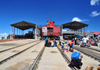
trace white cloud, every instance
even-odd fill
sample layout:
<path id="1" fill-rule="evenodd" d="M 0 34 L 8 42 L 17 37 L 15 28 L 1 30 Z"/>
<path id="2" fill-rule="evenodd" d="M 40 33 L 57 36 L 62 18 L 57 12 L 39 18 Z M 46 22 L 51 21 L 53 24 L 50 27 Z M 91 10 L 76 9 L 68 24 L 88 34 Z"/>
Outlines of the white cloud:
<path id="1" fill-rule="evenodd" d="M 1 34 L 0 32 L 0 40 L 2 36 L 3 37 L 7 38 L 8 34 L 6 33 Z"/>
<path id="2" fill-rule="evenodd" d="M 84 19 L 83 20 L 77 17 L 75 17 L 71 20 L 73 21 L 77 21 L 80 22 L 84 21 L 88 21 L 90 20 Z"/>
<path id="3" fill-rule="evenodd" d="M 93 17 L 98 16 L 100 15 L 100 12 L 97 13 L 97 11 L 93 11 L 91 15 L 89 16 Z"/>
<path id="4" fill-rule="evenodd" d="M 99 5 L 100 0 L 91 0 L 90 3 L 92 5 L 97 5 L 95 4 Z"/>
<path id="5" fill-rule="evenodd" d="M 71 20 L 73 21 L 77 21 L 81 22 L 82 20 L 77 17 L 75 17 Z"/>

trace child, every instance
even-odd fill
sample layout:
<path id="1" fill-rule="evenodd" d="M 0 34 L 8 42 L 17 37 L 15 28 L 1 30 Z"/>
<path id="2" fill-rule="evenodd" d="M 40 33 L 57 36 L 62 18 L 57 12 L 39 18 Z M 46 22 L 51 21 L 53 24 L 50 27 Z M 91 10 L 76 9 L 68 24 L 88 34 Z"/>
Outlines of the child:
<path id="1" fill-rule="evenodd" d="M 81 62 L 83 57 L 80 56 L 82 55 L 78 52 L 74 52 L 73 54 L 72 52 L 71 59 L 72 59 L 70 64 L 68 65 L 71 67 L 75 67 L 79 69 L 81 69 L 81 66 L 84 64 Z"/>
<path id="2" fill-rule="evenodd" d="M 70 49 L 69 44 L 68 42 L 67 44 L 67 51 L 68 53 Z"/>
<path id="3" fill-rule="evenodd" d="M 67 42 L 65 42 L 64 45 L 64 52 L 68 51 L 67 50 Z"/>
<path id="4" fill-rule="evenodd" d="M 70 47 L 69 48 L 69 43 L 65 42 L 64 47 L 64 49 L 67 49 L 67 53 L 69 51 Z"/>

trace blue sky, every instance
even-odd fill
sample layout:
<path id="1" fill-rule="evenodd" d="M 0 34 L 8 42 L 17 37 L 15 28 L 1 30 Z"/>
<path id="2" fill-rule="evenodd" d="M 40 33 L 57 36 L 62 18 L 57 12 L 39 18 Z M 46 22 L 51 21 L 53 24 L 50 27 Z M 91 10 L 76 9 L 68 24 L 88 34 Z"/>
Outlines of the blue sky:
<path id="1" fill-rule="evenodd" d="M 0 0 L 0 35 L 10 34 L 10 24 L 16 23 L 24 20 L 25 21 L 37 24 L 38 25 L 45 25 L 47 21 L 47 17 L 49 21 L 50 19 L 50 11 L 52 15 L 52 18 L 51 16 L 52 21 L 55 21 L 55 24 L 60 25 L 73 21 L 76 21 L 74 20 L 81 22 L 88 24 L 89 24 L 88 31 L 94 31 L 99 32 L 100 26 L 100 0 Z"/>

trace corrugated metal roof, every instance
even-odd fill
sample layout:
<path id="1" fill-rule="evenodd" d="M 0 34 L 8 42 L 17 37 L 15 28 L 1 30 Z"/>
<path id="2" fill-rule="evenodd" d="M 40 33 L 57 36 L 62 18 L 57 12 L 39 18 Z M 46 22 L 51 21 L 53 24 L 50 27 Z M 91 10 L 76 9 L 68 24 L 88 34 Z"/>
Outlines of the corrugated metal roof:
<path id="1" fill-rule="evenodd" d="M 69 28 L 75 30 L 81 29 L 82 28 L 88 26 L 88 24 L 83 23 L 75 21 L 71 22 L 63 24 L 62 23 L 63 28 Z"/>
<path id="2" fill-rule="evenodd" d="M 93 34 L 98 35 L 100 35 L 100 32 L 93 32 Z"/>
<path id="3" fill-rule="evenodd" d="M 10 25 L 19 29 L 24 30 L 31 28 L 35 28 L 35 25 L 37 25 L 29 22 L 23 21 L 20 22 L 13 24 Z"/>

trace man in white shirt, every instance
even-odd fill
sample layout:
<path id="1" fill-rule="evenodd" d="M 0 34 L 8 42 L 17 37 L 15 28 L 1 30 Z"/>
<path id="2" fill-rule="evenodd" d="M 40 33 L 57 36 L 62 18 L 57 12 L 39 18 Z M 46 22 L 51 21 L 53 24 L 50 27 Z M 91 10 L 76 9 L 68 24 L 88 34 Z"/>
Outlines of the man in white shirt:
<path id="1" fill-rule="evenodd" d="M 86 46 L 86 42 L 87 42 L 86 36 L 85 35 L 82 39 L 84 46 L 83 44 L 84 48 Z"/>
<path id="2" fill-rule="evenodd" d="M 85 35 L 82 39 L 83 43 L 86 43 L 87 40 Z"/>

